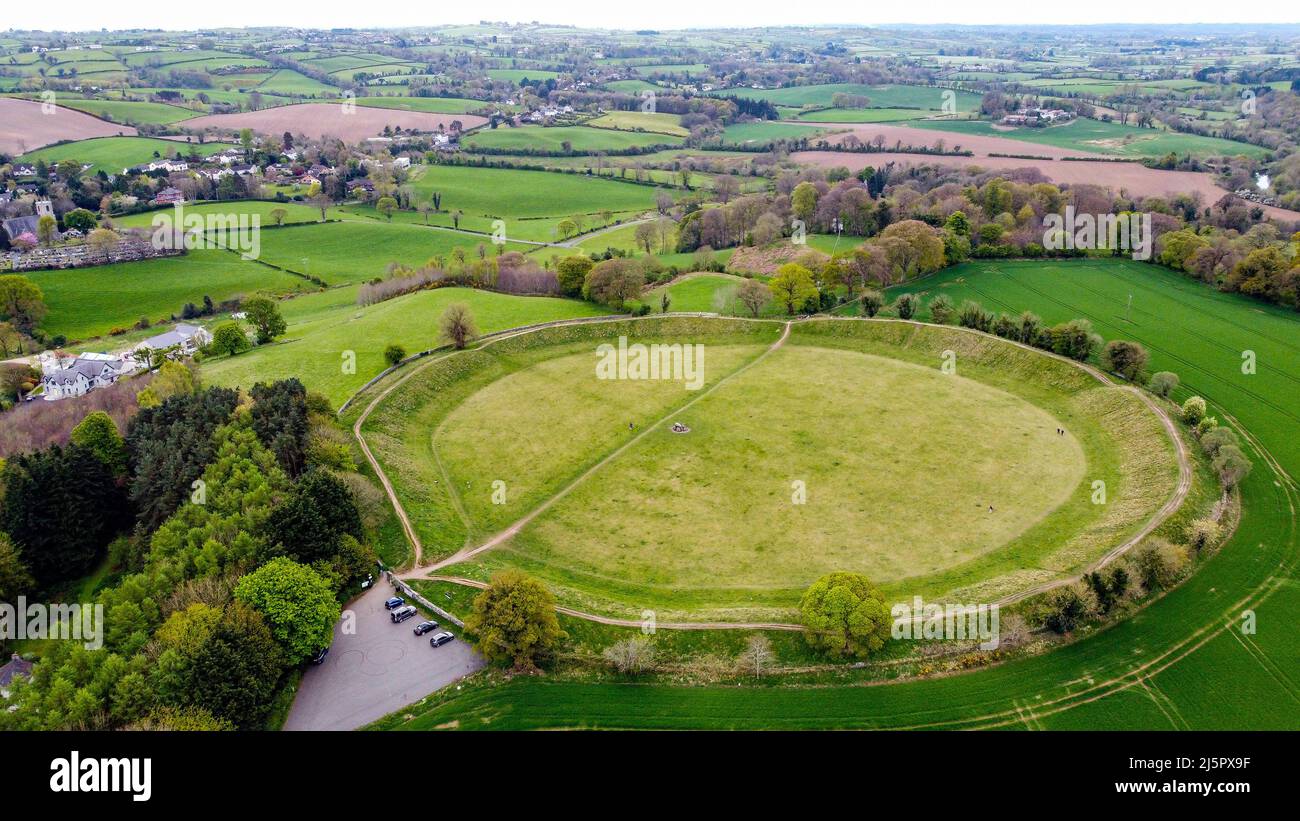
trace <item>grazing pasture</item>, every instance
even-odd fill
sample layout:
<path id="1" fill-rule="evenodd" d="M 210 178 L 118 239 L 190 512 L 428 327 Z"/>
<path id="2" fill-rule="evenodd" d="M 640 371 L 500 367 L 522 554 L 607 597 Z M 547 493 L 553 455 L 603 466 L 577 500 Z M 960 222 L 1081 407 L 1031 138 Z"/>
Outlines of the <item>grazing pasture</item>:
<path id="1" fill-rule="evenodd" d="M 42 289 L 49 312 L 42 326 L 51 334 L 62 334 L 73 340 L 105 335 L 114 328 L 129 328 L 142 318 L 158 323 L 180 313 L 185 302 L 201 304 L 205 295 L 217 302 L 236 296 L 265 292 L 278 295 L 316 287 L 301 278 L 241 259 L 238 254 L 223 250 L 197 250 L 180 257 L 171 257 L 93 267 L 33 272 L 25 274 Z"/>
<path id="2" fill-rule="evenodd" d="M 992 599 L 1077 567 L 1114 546 L 1172 494 L 1177 473 L 1171 446 L 1154 417 L 1129 392 L 1102 386 L 1070 364 L 967 334 L 888 323 L 821 322 L 799 327 L 787 346 L 767 353 L 763 339 L 782 325 L 741 323 L 739 336 L 716 335 L 705 347 L 704 390 L 694 395 L 679 382 L 602 381 L 593 374 L 592 343 L 615 339 L 595 325 L 582 331 L 594 339 L 585 349 L 561 348 L 526 365 L 513 360 L 482 364 L 483 372 L 499 374 L 464 397 L 459 378 L 433 365 L 428 379 L 442 380 L 443 390 L 414 412 L 403 436 L 410 443 L 435 420 L 431 452 L 419 445 L 399 461 L 407 471 L 412 461 L 446 472 L 446 482 L 419 490 L 414 512 L 426 550 L 437 556 L 452 553 L 462 540 L 473 545 L 546 503 L 548 507 L 512 538 L 452 572 L 481 578 L 503 566 L 521 567 L 548 580 L 566 601 L 620 616 L 648 605 L 667 619 L 787 619 L 802 590 L 825 571 L 845 568 L 867 573 L 890 593 L 935 597 L 960 591 Z M 1090 503 L 1085 474 L 1108 481 L 1126 503 L 1102 511 Z M 522 414 L 531 415 L 534 433 L 527 447 L 505 437 L 482 439 L 483 430 L 519 430 Z M 630 338 L 662 339 L 678 320 L 656 319 L 632 326 Z M 954 379 L 937 368 L 942 348 L 962 349 L 962 376 Z M 505 504 L 494 503 L 487 488 L 497 478 L 514 488 Z M 699 320 L 687 341 L 734 324 Z M 807 504 L 790 504 L 792 479 L 808 489 Z M 583 433 L 537 414 L 582 422 Z M 937 509 L 918 502 L 933 494 L 948 501 Z M 944 471 L 937 465 L 960 458 L 962 471 Z M 681 420 L 690 435 L 673 434 L 666 425 Z M 874 425 L 867 420 L 905 419 L 906 424 Z M 459 522 L 445 522 L 445 511 L 457 510 Z M 740 529 L 748 534 L 742 548 L 733 537 Z M 556 448 L 554 435 L 576 444 Z M 497 356 L 491 346 L 474 359 Z"/>
<path id="3" fill-rule="evenodd" d="M 795 139 L 814 136 L 826 130 L 820 126 L 796 124 L 780 121 L 757 121 L 753 122 L 732 124 L 723 129 L 722 141 L 729 144 L 762 145 L 781 139 Z"/>
<path id="4" fill-rule="evenodd" d="M 915 85 L 883 85 L 877 86 L 847 83 L 835 83 L 768 89 L 728 89 L 712 92 L 715 94 L 765 100 L 779 106 L 804 107 L 828 107 L 833 105 L 835 93 L 869 97 L 870 106 L 884 108 L 910 108 L 937 114 L 944 110 L 945 88 Z M 971 92 L 953 91 L 957 114 L 978 109 L 980 96 Z"/>
<path id="5" fill-rule="evenodd" d="M 342 89 L 329 85 L 290 69 L 281 69 L 276 71 L 265 80 L 256 86 L 256 90 L 263 93 L 290 96 L 341 96 Z"/>
<path id="6" fill-rule="evenodd" d="M 1123 125 L 1078 117 L 1068 123 L 1041 128 L 1000 128 L 987 121 L 927 120 L 913 123 L 915 127 L 982 137 L 994 137 L 1070 150 L 1124 156 L 1163 156 L 1171 152 L 1181 155 L 1190 154 L 1203 157 L 1220 155 L 1258 157 L 1265 155 L 1268 150 L 1259 146 L 1218 138 Z M 1038 153 L 1022 147 L 1018 153 Z"/>
<path id="7" fill-rule="evenodd" d="M 74 109 L 105 120 L 128 125 L 165 125 L 178 122 L 201 115 L 203 112 L 179 106 L 163 103 L 96 99 L 92 100 L 72 99 L 61 97 L 58 102 L 61 107 Z"/>
<path id="8" fill-rule="evenodd" d="M 615 111 L 603 115 L 586 123 L 590 127 L 652 132 L 684 137 L 689 135 L 689 130 L 680 124 L 681 117 L 675 114 L 634 111 Z"/>
<path id="9" fill-rule="evenodd" d="M 1294 714 L 1268 706 L 1288 702 L 1290 687 L 1275 673 L 1298 649 L 1286 615 L 1300 607 L 1294 575 L 1298 544 L 1290 513 L 1297 499 L 1283 477 L 1260 463 L 1242 486 L 1243 516 L 1235 535 L 1196 575 L 1131 618 L 1104 631 L 1039 656 L 1020 659 L 974 673 L 871 687 L 724 687 L 562 682 L 523 676 L 503 685 L 468 688 L 421 710 L 401 727 L 414 729 L 452 724 L 463 729 L 614 727 L 641 728 L 1000 728 L 1299 729 Z M 1085 261 L 1064 263 L 984 263 L 968 265 L 907 286 L 906 290 L 965 294 L 1001 311 L 1033 310 L 1051 321 L 1086 315 L 1105 336 L 1139 339 L 1152 351 L 1152 368 L 1173 368 L 1184 380 L 1178 399 L 1195 392 L 1211 398 L 1213 413 L 1228 412 L 1259 438 L 1293 477 L 1300 469 L 1300 445 L 1290 433 L 1298 426 L 1289 401 L 1296 389 L 1300 317 L 1241 297 L 1221 294 L 1156 267 L 1127 262 Z M 1240 373 L 1240 348 L 1263 344 L 1273 374 L 1267 383 Z M 1260 632 L 1247 638 L 1228 628 L 1238 621 L 1243 600 L 1259 614 Z M 1207 327 L 1194 333 L 1186 325 L 1193 318 Z M 1135 294 L 1134 311 L 1124 316 L 1129 293 Z M 1188 640 L 1203 629 L 1207 644 Z M 1250 698 L 1228 697 L 1228 693 L 1250 692 Z"/>
<path id="10" fill-rule="evenodd" d="M 424 265 L 437 256 L 450 257 L 454 249 L 461 248 L 469 258 L 475 257 L 479 245 L 484 245 L 487 253 L 496 253 L 489 237 L 481 237 L 405 223 L 389 223 L 382 221 L 348 221 L 278 228 L 261 232 L 261 260 L 286 269 L 321 278 L 331 285 L 358 283 L 385 276 L 388 265 L 395 262 L 415 267 Z M 525 251 L 528 246 L 506 243 L 505 250 Z"/>
<path id="11" fill-rule="evenodd" d="M 681 137 L 655 133 L 631 131 L 619 131 L 608 128 L 594 128 L 583 126 L 523 126 L 516 128 L 500 128 L 480 131 L 465 138 L 462 143 L 470 150 L 480 148 L 502 150 L 574 151 L 579 152 L 614 151 L 658 145 L 676 145 L 681 143 Z"/>
<path id="12" fill-rule="evenodd" d="M 550 240 L 550 225 L 533 226 L 537 218 L 546 217 L 558 219 L 577 214 L 595 216 L 606 210 L 616 213 L 648 209 L 654 207 L 656 188 L 572 174 L 525 170 L 484 168 L 444 165 L 424 166 L 411 183 L 420 197 L 430 197 L 435 190 L 441 194 L 441 208 L 445 211 L 460 210 L 465 216 L 479 218 L 481 228 L 470 225 L 475 230 L 491 231 L 490 220 L 497 217 L 507 219 L 507 235 L 527 239 Z M 447 224 L 447 214 L 439 215 L 443 224 Z"/>
<path id="13" fill-rule="evenodd" d="M 298 376 L 310 390 L 321 392 L 337 407 L 366 382 L 387 367 L 382 351 L 390 344 L 401 344 L 410 354 L 439 345 L 437 319 L 450 303 L 468 304 L 482 334 L 533 323 L 601 314 L 600 309 L 590 303 L 556 298 L 514 296 L 461 288 L 445 288 L 415 293 L 363 308 L 356 305 L 356 285 L 297 297 L 281 303 L 288 326 L 286 335 L 273 344 L 259 347 L 235 357 L 209 361 L 203 365 L 204 380 L 213 385 L 250 387 L 257 382 Z M 346 372 L 342 366 L 344 350 L 355 353 L 355 372 Z"/>
<path id="14" fill-rule="evenodd" d="M 370 97 L 359 97 L 356 101 L 358 105 L 371 107 L 433 113 L 456 114 L 478 110 L 486 107 L 506 109 L 511 107 L 482 100 L 461 98 L 427 97 L 374 96 Z"/>
<path id="15" fill-rule="evenodd" d="M 183 158 L 195 153 L 201 156 L 208 156 L 229 148 L 232 144 L 219 142 L 191 143 L 163 139 L 131 136 L 92 138 L 48 147 L 23 155 L 20 159 L 26 162 L 44 161 L 49 165 L 65 160 L 72 160 L 92 165 L 85 173 L 94 174 L 101 170 L 108 174 L 120 174 L 124 169 L 160 158 L 179 156 Z"/>

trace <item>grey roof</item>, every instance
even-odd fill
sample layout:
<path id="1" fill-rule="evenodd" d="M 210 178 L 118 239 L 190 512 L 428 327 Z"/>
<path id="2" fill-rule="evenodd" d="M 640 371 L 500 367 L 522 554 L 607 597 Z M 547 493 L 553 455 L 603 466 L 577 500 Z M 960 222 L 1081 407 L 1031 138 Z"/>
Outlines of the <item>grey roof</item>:
<path id="1" fill-rule="evenodd" d="M 23 660 L 19 655 L 15 653 L 9 662 L 0 667 L 0 686 L 8 686 L 13 680 L 13 679 L 20 676 L 25 677 L 29 676 L 34 663 Z"/>
<path id="2" fill-rule="evenodd" d="M 161 350 L 184 343 L 189 337 L 176 331 L 170 331 L 144 340 L 142 344 L 156 350 Z"/>
<path id="3" fill-rule="evenodd" d="M 101 376 L 106 367 L 115 373 L 120 372 L 122 363 L 120 360 L 109 361 L 84 359 L 78 358 L 69 367 L 45 376 L 45 381 L 61 386 L 75 384 L 78 375 L 83 376 L 89 381 Z"/>
<path id="4" fill-rule="evenodd" d="M 141 344 L 156 350 L 160 350 L 185 343 L 201 329 L 197 326 L 183 323 L 179 323 L 170 331 L 144 340 Z"/>
<path id="5" fill-rule="evenodd" d="M 3 228 L 6 232 L 11 242 L 16 239 L 25 232 L 29 232 L 34 235 L 38 235 L 38 231 L 39 217 L 33 215 L 3 220 Z"/>

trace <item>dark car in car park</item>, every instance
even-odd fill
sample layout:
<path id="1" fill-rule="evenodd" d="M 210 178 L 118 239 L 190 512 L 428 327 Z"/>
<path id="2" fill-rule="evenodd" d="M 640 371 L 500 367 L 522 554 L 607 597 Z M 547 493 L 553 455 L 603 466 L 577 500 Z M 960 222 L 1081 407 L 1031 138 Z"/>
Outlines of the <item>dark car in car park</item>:
<path id="1" fill-rule="evenodd" d="M 454 640 L 456 638 L 452 633 L 444 631 L 435 635 L 430 638 L 430 646 L 436 648 Z"/>
<path id="2" fill-rule="evenodd" d="M 385 607 L 391 611 L 405 604 L 405 600 L 401 597 L 397 597 L 395 596 L 385 601 Z"/>
<path id="3" fill-rule="evenodd" d="M 425 621 L 415 626 L 413 631 L 415 636 L 421 636 L 434 630 L 438 629 L 439 625 L 436 621 Z"/>

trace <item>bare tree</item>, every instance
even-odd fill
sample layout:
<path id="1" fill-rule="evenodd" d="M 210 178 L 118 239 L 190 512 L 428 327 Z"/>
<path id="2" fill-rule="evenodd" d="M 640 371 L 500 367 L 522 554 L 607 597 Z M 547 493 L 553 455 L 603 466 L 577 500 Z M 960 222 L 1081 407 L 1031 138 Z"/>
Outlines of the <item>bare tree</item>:
<path id="1" fill-rule="evenodd" d="M 715 198 L 722 203 L 726 204 L 739 193 L 740 189 L 739 181 L 733 176 L 726 174 L 715 177 L 714 186 L 714 190 Z"/>
<path id="2" fill-rule="evenodd" d="M 441 337 L 444 341 L 451 343 L 456 349 L 463 349 L 471 338 L 477 335 L 478 331 L 474 320 L 468 306 L 462 303 L 455 303 L 448 306 L 440 321 Z"/>
<path id="3" fill-rule="evenodd" d="M 601 654 L 619 673 L 637 675 L 653 667 L 655 654 L 654 647 L 650 639 L 644 636 L 638 636 L 615 643 L 606 648 Z"/>
<path id="4" fill-rule="evenodd" d="M 748 279 L 738 287 L 737 297 L 751 313 L 753 317 L 757 318 L 760 312 L 771 300 L 771 290 L 761 282 L 755 279 Z"/>
<path id="5" fill-rule="evenodd" d="M 746 649 L 742 652 L 741 659 L 746 670 L 752 670 L 754 677 L 762 676 L 763 667 L 770 662 L 773 656 L 771 641 L 764 634 L 753 634 L 747 641 Z"/>

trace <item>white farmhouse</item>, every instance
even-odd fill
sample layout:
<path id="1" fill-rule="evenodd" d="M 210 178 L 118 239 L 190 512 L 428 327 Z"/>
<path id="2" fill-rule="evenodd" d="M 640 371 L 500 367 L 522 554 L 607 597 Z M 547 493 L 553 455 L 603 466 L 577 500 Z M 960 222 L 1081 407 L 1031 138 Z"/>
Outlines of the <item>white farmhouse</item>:
<path id="1" fill-rule="evenodd" d="M 96 388 L 114 384 L 121 376 L 134 370 L 134 362 L 107 355 L 84 354 L 65 364 L 59 362 L 55 368 L 45 372 L 42 378 L 45 399 L 50 401 L 83 395 Z"/>

